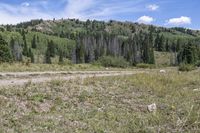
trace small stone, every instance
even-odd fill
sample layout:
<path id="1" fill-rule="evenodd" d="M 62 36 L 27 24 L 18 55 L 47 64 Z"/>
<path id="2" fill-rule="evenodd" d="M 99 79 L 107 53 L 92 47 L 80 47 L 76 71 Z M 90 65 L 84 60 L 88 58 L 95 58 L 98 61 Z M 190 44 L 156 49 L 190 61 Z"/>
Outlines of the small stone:
<path id="1" fill-rule="evenodd" d="M 196 88 L 198 89 L 193 89 L 194 92 L 199 92 L 200 90 L 200 88 Z"/>
<path id="2" fill-rule="evenodd" d="M 166 73 L 166 70 L 160 70 L 160 73 Z"/>
<path id="3" fill-rule="evenodd" d="M 148 105 L 147 108 L 149 112 L 155 112 L 157 109 L 157 107 L 155 103 Z"/>

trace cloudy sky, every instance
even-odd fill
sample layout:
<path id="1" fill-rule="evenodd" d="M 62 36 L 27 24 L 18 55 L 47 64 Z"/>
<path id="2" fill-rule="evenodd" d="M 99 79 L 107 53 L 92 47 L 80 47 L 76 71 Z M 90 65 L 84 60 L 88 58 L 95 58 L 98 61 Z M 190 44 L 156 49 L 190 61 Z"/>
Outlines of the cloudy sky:
<path id="1" fill-rule="evenodd" d="M 91 19 L 104 20 L 108 20 L 112 19 L 122 21 L 129 21 L 156 25 L 169 27 L 176 26 L 185 27 L 195 29 L 200 29 L 200 19 L 199 15 L 200 11 L 200 0 L 0 0 L 0 24 L 15 24 L 24 21 L 28 21 L 31 19 L 37 19 L 44 18 L 42 19 L 65 18 L 78 18 L 82 20 Z"/>

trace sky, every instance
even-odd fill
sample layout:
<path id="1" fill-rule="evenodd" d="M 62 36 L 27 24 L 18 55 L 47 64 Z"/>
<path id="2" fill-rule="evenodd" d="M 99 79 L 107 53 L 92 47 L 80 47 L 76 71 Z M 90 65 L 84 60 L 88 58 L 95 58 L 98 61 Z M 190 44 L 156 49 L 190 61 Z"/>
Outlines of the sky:
<path id="1" fill-rule="evenodd" d="M 65 18 L 76 18 L 81 20 L 85 20 L 89 19 L 94 20 L 94 19 L 107 21 L 109 20 L 128 21 L 155 25 L 167 27 L 182 27 L 200 30 L 200 0 L 0 0 L 0 24 L 15 24 L 21 22 L 28 21 L 32 19 L 45 19 L 45 20 L 54 18 L 58 19 Z"/>

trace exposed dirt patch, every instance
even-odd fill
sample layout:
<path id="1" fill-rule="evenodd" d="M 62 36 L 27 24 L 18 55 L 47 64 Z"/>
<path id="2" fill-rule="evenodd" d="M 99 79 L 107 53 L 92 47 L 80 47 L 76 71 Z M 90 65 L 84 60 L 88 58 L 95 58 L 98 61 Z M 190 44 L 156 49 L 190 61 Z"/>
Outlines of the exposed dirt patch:
<path id="1" fill-rule="evenodd" d="M 142 73 L 145 71 L 70 71 L 64 72 L 66 71 L 61 71 L 59 72 L 25 72 L 7 73 L 0 73 L 0 86 L 8 86 L 23 85 L 30 82 L 33 83 L 39 83 L 54 80 L 60 79 L 65 80 L 75 79 L 78 78 L 82 79 L 90 77 L 100 77 L 113 76 L 117 76 L 130 75 L 138 73 Z"/>

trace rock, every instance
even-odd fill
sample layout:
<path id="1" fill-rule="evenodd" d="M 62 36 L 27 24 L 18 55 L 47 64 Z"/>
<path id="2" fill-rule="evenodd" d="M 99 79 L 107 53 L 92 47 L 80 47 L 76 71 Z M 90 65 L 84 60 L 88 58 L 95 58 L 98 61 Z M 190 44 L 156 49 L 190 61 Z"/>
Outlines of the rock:
<path id="1" fill-rule="evenodd" d="M 109 68 L 106 68 L 106 70 L 109 70 Z"/>
<path id="2" fill-rule="evenodd" d="M 193 89 L 194 92 L 200 92 L 200 88 L 196 88 L 198 89 Z"/>
<path id="3" fill-rule="evenodd" d="M 152 104 L 151 104 L 147 106 L 147 110 L 150 112 L 155 112 L 157 109 L 157 107 L 155 103 L 154 103 Z"/>
<path id="4" fill-rule="evenodd" d="M 166 70 L 160 70 L 160 73 L 166 73 Z"/>

